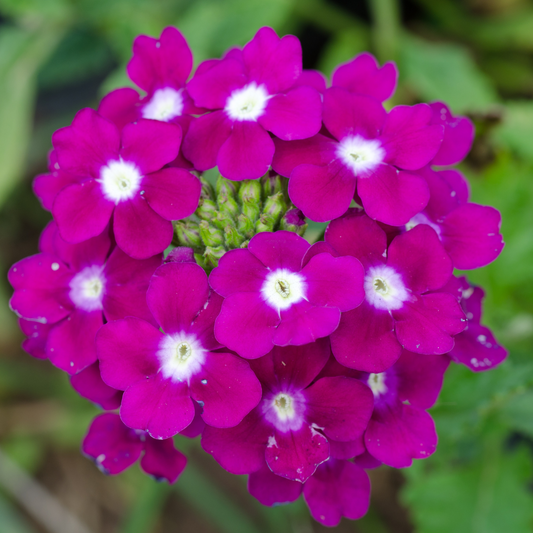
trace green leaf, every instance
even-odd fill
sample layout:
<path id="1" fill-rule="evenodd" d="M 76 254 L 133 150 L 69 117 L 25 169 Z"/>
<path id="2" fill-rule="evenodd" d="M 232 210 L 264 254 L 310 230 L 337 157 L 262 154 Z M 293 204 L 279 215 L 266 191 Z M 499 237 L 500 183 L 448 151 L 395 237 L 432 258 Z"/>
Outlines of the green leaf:
<path id="1" fill-rule="evenodd" d="M 469 464 L 462 466 L 453 466 L 449 463 L 437 468 L 430 460 L 418 463 L 405 471 L 408 482 L 403 490 L 402 499 L 411 507 L 411 514 L 419 533 L 501 533 L 506 531 L 516 533 L 530 533 L 533 516 L 533 499 L 526 486 L 532 471 L 531 456 L 527 449 L 521 449 L 511 454 L 502 452 L 501 442 L 489 440 L 481 457 Z"/>
<path id="2" fill-rule="evenodd" d="M 455 113 L 463 113 L 467 111 L 483 110 L 497 102 L 497 95 L 489 80 L 478 68 L 467 49 L 460 45 L 448 43 L 434 43 L 422 40 L 406 34 L 403 38 L 400 53 L 400 65 L 401 81 L 409 85 L 423 101 L 441 100 L 445 101 Z"/>
<path id="3" fill-rule="evenodd" d="M 533 137 L 533 102 L 529 101 L 506 102 L 503 114 L 503 121 L 501 125 L 495 132 L 494 137 L 497 142 L 509 148 L 528 161 L 533 161 L 533 143 L 530 142 Z"/>
<path id="4" fill-rule="evenodd" d="M 16 508 L 6 499 L 0 494 L 0 523 L 2 527 L 2 533 L 34 533 L 35 531 L 25 519 L 20 514 Z"/>

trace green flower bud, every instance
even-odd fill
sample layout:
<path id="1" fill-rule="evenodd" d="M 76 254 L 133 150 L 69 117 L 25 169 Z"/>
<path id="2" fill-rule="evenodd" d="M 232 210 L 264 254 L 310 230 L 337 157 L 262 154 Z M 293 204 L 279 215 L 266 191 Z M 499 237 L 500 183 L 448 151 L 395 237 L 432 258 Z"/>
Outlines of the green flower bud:
<path id="1" fill-rule="evenodd" d="M 238 232 L 234 225 L 229 225 L 224 228 L 225 238 L 225 244 L 228 249 L 232 249 L 239 248 L 243 241 L 244 241 L 244 237 Z"/>
<path id="2" fill-rule="evenodd" d="M 217 205 L 215 201 L 210 199 L 201 197 L 199 202 L 199 206 L 195 213 L 199 218 L 210 221 L 217 212 Z"/>
<path id="3" fill-rule="evenodd" d="M 275 194 L 268 197 L 265 202 L 263 209 L 263 214 L 268 215 L 273 219 L 275 225 L 278 223 L 282 215 L 287 209 L 287 204 L 284 197 L 283 192 L 279 192 Z"/>
<path id="4" fill-rule="evenodd" d="M 225 248 L 221 246 L 216 247 L 212 247 L 208 246 L 205 251 L 203 255 L 204 263 L 204 268 L 208 273 L 214 268 L 218 266 L 218 261 L 226 252 Z"/>
<path id="5" fill-rule="evenodd" d="M 230 197 L 236 198 L 236 195 L 239 188 L 239 182 L 235 182 L 227 179 L 220 175 L 219 175 L 216 182 L 215 188 L 217 197 L 224 194 Z"/>
<path id="6" fill-rule="evenodd" d="M 210 225 L 207 221 L 204 220 L 199 223 L 199 232 L 202 240 L 207 247 L 216 247 L 222 245 L 224 242 L 224 236 L 220 230 Z"/>
<path id="7" fill-rule="evenodd" d="M 270 215 L 266 214 L 262 214 L 256 224 L 255 228 L 255 232 L 258 233 L 267 231 L 271 232 L 274 231 L 274 227 L 276 223 L 275 218 Z"/>
<path id="8" fill-rule="evenodd" d="M 263 196 L 266 197 L 273 195 L 279 192 L 284 192 L 284 184 L 281 177 L 279 175 L 275 175 L 271 176 L 270 172 L 261 178 L 262 187 L 263 191 Z"/>
<path id="9" fill-rule="evenodd" d="M 239 196 L 242 206 L 242 212 L 254 222 L 258 219 L 261 211 L 261 183 L 257 180 L 247 180 L 242 182 L 239 191 Z"/>
<path id="10" fill-rule="evenodd" d="M 280 229 L 283 230 L 291 231 L 298 234 L 299 236 L 303 236 L 306 230 L 308 225 L 306 219 L 301 210 L 294 208 L 286 212 L 282 218 L 280 224 Z"/>
<path id="11" fill-rule="evenodd" d="M 237 227 L 239 232 L 244 235 L 249 239 L 253 236 L 255 229 L 255 219 L 251 219 L 250 217 L 243 213 L 237 219 Z"/>
<path id="12" fill-rule="evenodd" d="M 200 177 L 201 187 L 202 185 L 200 198 L 202 199 L 206 199 L 215 200 L 216 198 L 215 192 L 213 187 L 210 182 L 205 179 L 204 177 Z"/>
<path id="13" fill-rule="evenodd" d="M 219 194 L 217 199 L 220 212 L 228 214 L 231 218 L 236 218 L 240 212 L 239 206 L 236 200 L 233 196 L 229 196 L 225 193 Z"/>
<path id="14" fill-rule="evenodd" d="M 230 215 L 224 212 L 220 212 L 215 213 L 214 217 L 209 222 L 222 230 L 228 225 L 235 225 L 234 218 Z"/>
<path id="15" fill-rule="evenodd" d="M 200 236 L 198 225 L 190 221 L 178 221 L 174 223 L 174 227 L 177 244 L 193 248 L 195 250 L 204 250 L 204 245 Z"/>

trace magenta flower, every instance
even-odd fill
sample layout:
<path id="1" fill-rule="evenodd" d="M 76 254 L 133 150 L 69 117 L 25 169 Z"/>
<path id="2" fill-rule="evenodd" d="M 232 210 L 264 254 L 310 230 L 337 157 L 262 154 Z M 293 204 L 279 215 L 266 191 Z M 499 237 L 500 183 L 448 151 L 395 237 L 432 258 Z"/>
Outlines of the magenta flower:
<path id="1" fill-rule="evenodd" d="M 466 319 L 456 299 L 442 288 L 452 276 L 452 264 L 434 231 L 426 225 L 421 225 L 393 239 L 387 248 L 387 235 L 381 227 L 361 212 L 355 211 L 331 222 L 326 231 L 326 242 L 341 255 L 351 255 L 358 258 L 365 267 L 365 300 L 361 306 L 342 315 L 338 329 L 331 336 L 332 350 L 337 360 L 344 366 L 369 372 L 382 372 L 391 366 L 399 356 L 402 347 L 417 353 L 428 354 L 445 354 L 455 346 L 453 336 L 461 332 L 466 326 Z"/>
<path id="2" fill-rule="evenodd" d="M 448 355 L 457 363 L 463 364 L 475 372 L 488 370 L 498 365 L 506 359 L 508 353 L 503 346 L 499 345 L 490 329 L 480 324 L 482 313 L 482 302 L 485 292 L 479 287 L 471 286 L 465 277 L 456 278 L 460 292 L 460 302 L 467 318 L 467 325 L 464 331 L 455 336 L 455 345 Z"/>
<path id="3" fill-rule="evenodd" d="M 419 224 L 427 224 L 434 229 L 451 259 L 455 268 L 462 269 L 472 269 L 484 266 L 496 259 L 503 249 L 504 245 L 500 231 L 501 217 L 499 212 L 492 207 L 468 202 L 468 185 L 461 173 L 455 170 L 433 171 L 429 166 L 416 172 L 427 181 L 430 192 L 430 199 L 424 210 L 414 216 L 406 225 L 407 230 Z"/>
<path id="4" fill-rule="evenodd" d="M 274 474 L 303 483 L 313 474 L 317 466 L 331 457 L 329 440 L 348 442 L 357 440 L 365 430 L 373 407 L 372 395 L 367 387 L 356 379 L 345 377 L 327 377 L 314 381 L 328 360 L 330 352 L 328 339 L 321 339 L 314 343 L 298 347 L 276 347 L 267 355 L 249 363 L 261 382 L 263 393 L 262 402 L 234 428 L 224 429 L 206 427 L 202 436 L 202 447 L 209 453 L 227 470 L 235 474 L 247 474 L 259 470 L 265 461 Z"/>
<path id="5" fill-rule="evenodd" d="M 147 293 L 148 306 L 163 332 L 142 319 L 129 318 L 104 325 L 97 337 L 97 348 L 103 380 L 111 387 L 124 391 L 120 413 L 123 422 L 129 427 L 146 431 L 155 439 L 169 438 L 187 428 L 194 418 L 196 401 L 203 406 L 202 418 L 208 424 L 218 427 L 230 427 L 238 424 L 258 403 L 261 397 L 261 386 L 247 362 L 234 355 L 217 351 L 224 347 L 213 336 L 214 321 L 219 312 L 222 299 L 215 293 L 209 294 L 207 276 L 201 267 L 192 263 L 168 263 L 158 268 L 151 281 Z"/>
<path id="6" fill-rule="evenodd" d="M 272 168 L 282 175 L 289 177 L 289 194 L 292 202 L 313 220 L 324 222 L 338 217 L 346 212 L 356 192 L 369 217 L 391 225 L 403 225 L 427 205 L 429 197 L 428 186 L 420 177 L 408 171 L 420 169 L 433 159 L 442 142 L 444 126 L 431 124 L 432 112 L 428 105 L 398 106 L 387 113 L 379 101 L 371 97 L 352 93 L 340 87 L 331 87 L 324 95 L 323 121 L 331 137 L 321 134 L 306 140 L 290 142 L 275 139 L 276 149 Z"/>
<path id="7" fill-rule="evenodd" d="M 451 113 L 447 105 L 442 102 L 434 102 L 429 104 L 433 112 L 432 124 L 439 124 L 444 126 L 444 135 L 442 144 L 439 150 L 431 162 L 432 165 L 446 166 L 456 164 L 463 160 L 469 152 L 473 142 L 475 134 L 474 124 L 466 117 L 460 116 L 454 117 Z"/>
<path id="8" fill-rule="evenodd" d="M 41 253 L 21 260 L 10 269 L 8 278 L 15 291 L 10 302 L 11 309 L 26 321 L 24 327 L 31 343 L 29 348 L 33 351 L 39 346 L 38 356 L 46 355 L 54 365 L 71 374 L 75 374 L 96 361 L 95 334 L 105 320 L 115 320 L 129 316 L 137 316 L 152 321 L 152 317 L 145 300 L 145 295 L 150 277 L 162 261 L 161 255 L 140 261 L 132 259 L 118 248 L 113 249 L 107 232 L 79 244 L 67 244 L 58 233 L 56 226 L 52 221 L 42 234 L 40 244 Z M 32 329 L 30 322 L 35 324 Z"/>
<path id="9" fill-rule="evenodd" d="M 303 491 L 305 500 L 314 519 L 328 527 L 336 527 L 343 516 L 352 520 L 356 520 L 364 516 L 368 510 L 370 498 L 370 481 L 367 474 L 360 466 L 345 460 L 330 459 L 317 467 L 315 472 L 304 484 L 289 480 L 276 475 L 265 465 L 258 471 L 250 474 L 248 482 L 249 493 L 264 505 L 271 506 L 295 501 Z"/>
<path id="10" fill-rule="evenodd" d="M 269 132 L 284 140 L 303 139 L 315 135 L 321 128 L 321 101 L 319 93 L 311 86 L 295 85 L 302 72 L 302 55 L 300 42 L 296 37 L 289 35 L 280 39 L 271 28 L 265 27 L 260 29 L 252 40 L 241 50 L 233 49 L 221 60 L 209 60 L 201 64 L 188 86 L 188 90 L 196 105 L 213 111 L 197 119 L 191 124 L 183 146 L 184 153 L 197 170 L 205 170 L 217 166 L 222 175 L 231 180 L 255 179 L 265 174 L 269 168 L 274 152 L 274 145 Z"/>
<path id="11" fill-rule="evenodd" d="M 171 243 L 173 230 L 171 221 L 189 216 L 194 212 L 198 204 L 201 186 L 197 178 L 183 169 L 163 167 L 177 157 L 181 138 L 181 129 L 173 124 L 143 119 L 125 126 L 121 132 L 115 125 L 87 107 L 77 114 L 71 126 L 55 131 L 53 142 L 61 169 L 85 179 L 61 190 L 55 200 L 52 211 L 63 238 L 69 242 L 76 243 L 100 234 L 113 216 L 113 229 L 118 246 L 129 255 L 138 259 L 147 258 L 164 250 Z"/>
<path id="12" fill-rule="evenodd" d="M 81 396 L 89 400 L 103 410 L 114 410 L 119 408 L 120 406 L 123 393 L 109 386 L 102 380 L 99 368 L 99 362 L 97 361 L 71 377 L 70 381 L 73 388 Z"/>
<path id="13" fill-rule="evenodd" d="M 305 264 L 304 256 L 310 246 L 306 240 L 291 232 L 280 231 L 272 233 L 268 232 L 256 234 L 250 241 L 248 248 L 229 251 L 219 260 L 219 266 L 212 271 L 209 280 L 214 290 L 225 298 L 220 314 L 215 322 L 215 337 L 223 344 L 249 360 L 260 357 L 272 350 L 273 346 L 301 345 L 329 335 L 337 328 L 341 314 L 359 305 L 364 298 L 362 265 L 353 258 L 336 258 L 327 253 L 317 255 Z"/>
<path id="14" fill-rule="evenodd" d="M 133 46 L 133 56 L 127 67 L 129 78 L 147 94 L 142 99 L 138 92 L 131 88 L 123 88 L 112 91 L 102 99 L 97 112 L 113 122 L 121 129 L 127 124 L 143 118 L 178 124 L 185 136 L 194 115 L 205 112 L 195 106 L 185 87 L 193 65 L 192 53 L 183 35 L 175 27 L 168 27 L 163 30 L 159 39 L 143 35 L 136 37 Z M 183 168 L 193 168 L 181 153 L 172 164 Z"/>
<path id="15" fill-rule="evenodd" d="M 370 96 L 381 102 L 391 98 L 394 93 L 397 84 L 398 74 L 398 70 L 394 62 L 386 62 L 381 68 L 373 55 L 367 52 L 363 52 L 351 60 L 339 66 L 333 71 L 332 78 L 332 86 L 344 88 L 352 93 Z"/>
<path id="16" fill-rule="evenodd" d="M 368 374 L 363 377 L 374 394 L 374 411 L 365 434 L 365 444 L 369 453 L 379 461 L 396 468 L 408 467 L 412 464 L 412 460 L 426 458 L 436 450 L 437 436 L 433 420 L 426 410 L 433 406 L 441 389 L 445 371 L 449 363 L 449 359 L 442 355 L 429 355 L 421 356 L 404 350 L 396 363 L 385 372 Z"/>
<path id="17" fill-rule="evenodd" d="M 187 461 L 186 457 L 178 450 L 174 446 L 172 439 L 154 440 L 143 431 L 133 430 L 125 426 L 118 415 L 110 413 L 104 413 L 94 418 L 82 443 L 82 451 L 88 458 L 93 459 L 98 468 L 106 474 L 113 475 L 120 473 L 135 463 L 144 452 L 140 465 L 143 471 L 160 481 L 165 480 L 171 484 L 176 481 L 185 468 Z"/>

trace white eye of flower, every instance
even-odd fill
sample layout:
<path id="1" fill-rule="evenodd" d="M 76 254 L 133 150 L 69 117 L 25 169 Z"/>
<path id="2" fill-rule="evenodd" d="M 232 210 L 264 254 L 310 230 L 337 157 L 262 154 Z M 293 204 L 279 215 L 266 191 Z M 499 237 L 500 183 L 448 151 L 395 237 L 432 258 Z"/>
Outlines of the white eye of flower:
<path id="1" fill-rule="evenodd" d="M 261 293 L 265 301 L 272 307 L 279 311 L 290 307 L 305 298 L 306 283 L 304 277 L 297 273 L 284 269 L 278 269 L 269 273 L 266 278 L 261 289 Z"/>
<path id="2" fill-rule="evenodd" d="M 177 90 L 170 87 L 166 87 L 161 89 L 156 90 L 148 103 L 143 107 L 141 112 L 143 118 L 168 122 L 174 118 L 182 115 L 184 104 L 181 90 Z"/>
<path id="3" fill-rule="evenodd" d="M 404 284 L 401 275 L 392 268 L 385 265 L 378 266 L 369 268 L 364 280 L 364 287 L 367 301 L 376 308 L 384 310 L 395 310 L 401 308 L 404 302 L 409 299 L 409 293 Z"/>
<path id="4" fill-rule="evenodd" d="M 384 373 L 371 373 L 368 378 L 367 382 L 372 391 L 375 398 L 377 398 L 388 391 L 385 381 L 386 374 Z"/>
<path id="5" fill-rule="evenodd" d="M 275 426 L 279 431 L 299 430 L 304 421 L 305 403 L 305 398 L 301 391 L 280 391 L 264 398 L 262 404 L 262 410 L 266 420 Z"/>
<path id="6" fill-rule="evenodd" d="M 294 417 L 295 413 L 292 397 L 287 394 L 283 393 L 279 393 L 273 398 L 272 405 L 278 417 L 281 421 L 285 421 Z"/>
<path id="7" fill-rule="evenodd" d="M 106 199 L 117 204 L 125 200 L 132 199 L 139 189 L 143 177 L 136 165 L 130 162 L 121 159 L 109 161 L 107 165 L 101 168 L 100 173 L 100 179 L 98 181 L 101 185 L 102 191 Z"/>
<path id="8" fill-rule="evenodd" d="M 105 278 L 103 274 L 103 266 L 99 265 L 94 265 L 85 268 L 73 277 L 69 284 L 70 288 L 69 297 L 76 307 L 85 311 L 89 312 L 103 309 L 102 300 L 103 300 L 105 285 Z"/>
<path id="9" fill-rule="evenodd" d="M 254 81 L 240 89 L 234 90 L 226 101 L 225 110 L 230 118 L 237 121 L 256 121 L 263 113 L 266 107 L 267 102 L 270 97 L 264 85 L 257 85 Z"/>
<path id="10" fill-rule="evenodd" d="M 359 135 L 345 137 L 341 140 L 337 149 L 337 155 L 352 172 L 357 175 L 372 171 L 380 164 L 382 163 L 385 157 L 385 150 L 383 149 L 379 140 L 371 139 L 366 139 Z"/>
<path id="11" fill-rule="evenodd" d="M 171 379 L 174 381 L 188 381 L 196 373 L 200 370 L 205 360 L 206 352 L 197 338 L 193 335 L 181 332 L 177 334 L 168 335 L 161 341 L 157 355 L 161 365 L 161 373 L 165 379 Z"/>

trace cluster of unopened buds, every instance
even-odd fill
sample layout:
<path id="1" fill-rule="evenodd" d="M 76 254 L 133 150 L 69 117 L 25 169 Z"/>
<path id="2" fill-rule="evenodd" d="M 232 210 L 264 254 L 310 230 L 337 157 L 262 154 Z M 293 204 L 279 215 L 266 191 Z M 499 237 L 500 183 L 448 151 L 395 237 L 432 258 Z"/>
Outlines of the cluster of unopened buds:
<path id="1" fill-rule="evenodd" d="M 271 28 L 262 28 L 246 46 L 229 50 L 223 58 L 203 61 L 189 80 L 194 59 L 180 31 L 169 27 L 158 38 L 137 37 L 127 72 L 144 94 L 127 87 L 105 95 L 97 110 L 86 108 L 53 136 L 49 172 L 35 178 L 34 191 L 53 218 L 41 237 L 39 254 L 20 260 L 8 273 L 14 292 L 11 304 L 27 337 L 23 349 L 69 373 L 73 389 L 106 411 L 93 420 L 81 448 L 106 473 L 117 474 L 138 460 L 145 473 L 174 483 L 186 465 L 185 456 L 174 447 L 173 436 L 201 437 L 201 446 L 232 474 L 247 474 L 249 492 L 266 506 L 291 502 L 302 494 L 315 520 L 334 527 L 342 516 L 359 519 L 369 507 L 370 483 L 366 470 L 385 464 L 400 469 L 435 452 L 438 437 L 428 409 L 436 402 L 450 360 L 476 371 L 491 369 L 505 359 L 506 351 L 480 322 L 483 291 L 452 271 L 482 267 L 495 259 L 503 248 L 498 211 L 470 202 L 467 181 L 453 166 L 466 157 L 475 133 L 468 118 L 453 116 L 443 102 L 386 108 L 382 105 L 394 92 L 398 72 L 393 62 L 380 66 L 370 54 L 363 53 L 334 71 L 330 88 L 320 72 L 302 70 L 301 44 L 295 36 L 278 37 Z M 311 244 L 303 236 L 309 220 L 328 223 L 323 239 Z M 215 166 L 221 174 L 213 187 L 202 174 Z"/>

